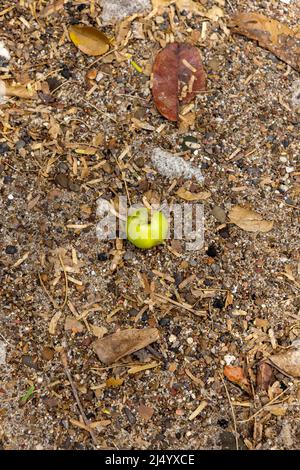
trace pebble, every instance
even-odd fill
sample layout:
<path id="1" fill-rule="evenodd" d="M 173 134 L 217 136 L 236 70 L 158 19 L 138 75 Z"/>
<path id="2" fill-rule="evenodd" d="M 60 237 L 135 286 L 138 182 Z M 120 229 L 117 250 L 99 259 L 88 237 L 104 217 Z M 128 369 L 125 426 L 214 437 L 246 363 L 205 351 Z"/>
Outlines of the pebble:
<path id="1" fill-rule="evenodd" d="M 59 173 L 55 176 L 54 180 L 57 185 L 65 189 L 66 189 L 70 186 L 69 185 L 70 180 L 69 180 L 68 176 L 63 173 Z"/>
<path id="2" fill-rule="evenodd" d="M 212 209 L 212 214 L 216 219 L 217 220 L 221 223 L 225 223 L 226 219 L 226 213 L 223 208 L 222 208 L 219 206 L 214 206 L 213 211 Z"/>
<path id="3" fill-rule="evenodd" d="M 0 143 L 0 154 L 4 154 L 9 151 L 9 148 L 6 142 L 2 142 L 4 143 Z"/>
<path id="4" fill-rule="evenodd" d="M 296 169 L 293 167 L 289 166 L 287 168 L 286 166 L 286 171 L 287 173 L 291 173 Z"/>
<path id="5" fill-rule="evenodd" d="M 16 254 L 18 250 L 16 246 L 10 245 L 8 245 L 5 250 L 5 253 L 11 255 Z"/>
<path id="6" fill-rule="evenodd" d="M 14 198 L 15 197 L 11 194 L 9 194 L 8 197 L 9 200 L 13 200 Z"/>
<path id="7" fill-rule="evenodd" d="M 171 320 L 169 319 L 171 318 L 165 317 L 161 319 L 160 319 L 158 323 L 159 323 L 160 326 L 167 326 L 169 325 Z"/>
<path id="8" fill-rule="evenodd" d="M 178 338 L 174 335 L 172 333 L 169 337 L 169 342 L 171 343 L 175 343 L 177 339 Z"/>
<path id="9" fill-rule="evenodd" d="M 2 365 L 6 364 L 6 345 L 4 341 L 0 341 L 0 365 Z"/>
<path id="10" fill-rule="evenodd" d="M 124 408 L 123 409 L 126 416 L 130 424 L 133 425 L 136 423 L 136 419 L 134 415 L 128 407 L 124 406 Z"/>
<path id="11" fill-rule="evenodd" d="M 188 337 L 187 339 L 187 343 L 190 345 L 193 344 L 193 338 L 192 337 Z"/>
<path id="12" fill-rule="evenodd" d="M 17 140 L 16 146 L 16 150 L 20 150 L 20 149 L 25 147 L 26 143 L 24 140 L 19 140 L 18 142 Z"/>

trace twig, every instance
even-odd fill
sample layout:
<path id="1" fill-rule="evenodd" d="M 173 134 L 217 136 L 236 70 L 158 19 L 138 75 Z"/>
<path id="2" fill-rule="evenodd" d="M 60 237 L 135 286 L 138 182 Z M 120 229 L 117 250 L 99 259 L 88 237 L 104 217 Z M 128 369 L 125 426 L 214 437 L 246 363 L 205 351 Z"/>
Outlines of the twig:
<path id="1" fill-rule="evenodd" d="M 192 307 L 182 303 L 177 302 L 171 299 L 160 294 L 154 294 L 154 299 L 160 300 L 162 302 L 168 302 L 178 307 L 180 307 L 198 316 L 206 316 L 208 312 L 204 311 L 197 311 L 192 308 Z"/>
<path id="2" fill-rule="evenodd" d="M 239 446 L 237 428 L 236 419 L 234 409 L 232 405 L 231 399 L 225 382 L 222 376 L 220 376 L 225 389 L 226 394 L 230 405 L 233 422 L 235 434 L 236 448 L 236 450 L 239 450 Z"/>
<path id="3" fill-rule="evenodd" d="M 59 307 L 55 300 L 54 299 L 48 291 L 41 277 L 40 273 L 38 273 L 39 280 L 44 291 L 51 302 L 52 304 L 55 309 L 59 309 Z"/>
<path id="4" fill-rule="evenodd" d="M 65 295 L 63 303 L 61 307 L 60 306 L 61 311 L 65 306 L 67 302 L 68 298 L 68 278 L 65 267 L 60 254 L 58 254 L 59 260 L 62 267 L 64 273 L 65 283 Z"/>
<path id="5" fill-rule="evenodd" d="M 250 421 L 256 417 L 259 414 L 267 407 L 274 402 L 281 396 L 287 392 L 291 387 L 293 385 L 290 385 L 282 392 L 271 400 L 259 410 L 250 417 L 249 418 L 245 420 L 239 421 L 239 423 L 245 423 Z"/>
<path id="6" fill-rule="evenodd" d="M 98 446 L 98 443 L 95 435 L 93 431 L 89 425 L 89 422 L 86 416 L 83 408 L 80 401 L 79 397 L 68 366 L 67 357 L 66 353 L 64 349 L 61 349 L 60 354 L 62 363 L 67 377 L 71 386 L 73 394 L 80 412 L 82 418 L 87 430 L 89 432 L 93 442 L 96 447 Z"/>

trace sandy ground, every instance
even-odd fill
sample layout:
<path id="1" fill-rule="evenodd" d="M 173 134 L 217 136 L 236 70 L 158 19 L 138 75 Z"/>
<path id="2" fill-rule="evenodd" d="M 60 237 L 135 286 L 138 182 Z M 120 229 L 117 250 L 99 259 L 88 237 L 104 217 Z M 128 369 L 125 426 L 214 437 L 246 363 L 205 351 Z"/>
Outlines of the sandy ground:
<path id="1" fill-rule="evenodd" d="M 0 106 L 0 338 L 2 350 L 0 370 L 0 446 L 4 449 L 94 449 L 90 433 L 80 427 L 80 414 L 59 354 L 62 345 L 67 352 L 69 368 L 83 408 L 93 427 L 98 447 L 126 449 L 236 449 L 235 425 L 240 448 L 269 449 L 298 449 L 300 440 L 298 381 L 275 371 L 271 391 L 258 391 L 255 381 L 259 359 L 289 345 L 299 336 L 299 138 L 300 115 L 290 107 L 290 95 L 299 74 L 249 39 L 231 35 L 225 25 L 234 11 L 259 11 L 295 27 L 300 11 L 297 1 L 201 1 L 206 9 L 219 4 L 226 16 L 217 22 L 207 21 L 204 36 L 198 43 L 208 76 L 207 92 L 197 96 L 195 129 L 180 134 L 177 125 L 162 118 L 154 107 L 149 84 L 149 74 L 138 73 L 128 60 L 118 62 L 112 54 L 90 66 L 95 59 L 82 53 L 64 36 L 65 27 L 76 21 L 98 26 L 87 5 L 72 2 L 39 24 L 28 7 L 2 0 L 0 11 L 14 4 L 15 8 L 0 17 L 0 38 L 10 51 L 9 71 L 5 64 L 0 72 L 22 83 L 41 81 L 38 100 L 11 98 Z M 204 203 L 205 221 L 205 242 L 201 251 L 186 251 L 184 242 L 172 242 L 145 252 L 124 241 L 116 270 L 110 270 L 116 247 L 115 241 L 99 241 L 96 236 L 96 201 L 100 196 L 112 202 L 128 191 L 132 202 L 163 200 L 181 202 L 175 192 L 183 185 L 192 192 L 210 191 L 211 195 Z M 108 368 L 99 361 L 92 348 L 97 325 L 110 333 L 126 328 L 158 327 L 161 340 Z M 155 147 L 181 155 L 201 169 L 205 184 L 180 180 L 174 182 L 154 170 L 150 156 Z M 275 224 L 269 233 L 250 233 L 228 222 L 228 211 L 235 205 L 247 205 Z M 125 49 L 145 71 L 151 70 L 151 62 L 162 45 L 154 38 L 137 38 L 134 32 Z M 203 18 L 179 15 L 174 39 L 184 41 L 203 28 Z M 229 362 L 243 367 L 252 387 L 250 395 L 223 377 L 223 366 Z M 145 21 L 144 28 L 163 36 L 169 25 L 167 16 L 161 20 L 137 18 L 129 28 L 138 32 L 137 23 Z M 174 304 L 155 301 L 155 292 L 206 313 L 200 317 Z M 65 330 L 65 319 L 86 312 L 81 332 Z M 156 363 L 156 367 L 134 374 L 128 374 L 129 365 Z M 198 149 L 183 153 L 186 135 L 194 136 Z M 261 408 L 282 391 L 277 411 Z M 65 297 L 65 279 L 62 266 L 68 266 L 69 279 L 67 305 L 60 309 Z M 62 314 L 52 335 L 48 332 L 51 318 L 60 310 Z M 139 129 L 132 124 L 132 118 L 148 123 L 154 130 Z M 107 380 L 116 376 L 125 380 L 114 389 Z M 128 145 L 129 150 L 120 169 L 117 158 Z M 194 410 L 205 401 L 206 405 L 197 417 L 189 419 Z M 94 155 L 77 152 L 84 146 L 94 146 Z M 111 37 L 116 33 L 113 25 L 102 29 Z M 24 398 L 31 386 L 34 393 Z M 161 133 L 155 132 L 164 123 Z M 158 272 L 171 278 L 165 280 Z"/>

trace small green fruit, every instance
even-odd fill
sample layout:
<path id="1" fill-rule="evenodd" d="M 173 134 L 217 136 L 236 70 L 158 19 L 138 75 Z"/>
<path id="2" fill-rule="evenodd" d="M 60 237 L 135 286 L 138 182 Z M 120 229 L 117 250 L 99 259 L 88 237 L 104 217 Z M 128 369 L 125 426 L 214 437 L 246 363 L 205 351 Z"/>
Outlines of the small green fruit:
<path id="1" fill-rule="evenodd" d="M 168 231 L 168 221 L 162 212 L 158 211 L 153 211 L 152 213 L 146 208 L 141 208 L 134 211 L 127 219 L 126 231 L 128 240 L 138 248 L 148 249 L 163 243 L 167 237 Z"/>

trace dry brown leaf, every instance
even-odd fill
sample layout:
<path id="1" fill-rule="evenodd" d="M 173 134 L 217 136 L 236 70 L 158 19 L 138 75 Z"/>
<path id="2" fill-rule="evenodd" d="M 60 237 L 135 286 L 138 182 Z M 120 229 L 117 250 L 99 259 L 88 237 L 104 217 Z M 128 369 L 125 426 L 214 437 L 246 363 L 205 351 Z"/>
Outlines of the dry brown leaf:
<path id="1" fill-rule="evenodd" d="M 26 85 L 22 85 L 14 84 L 10 85 L 2 80 L 0 80 L 0 99 L 2 95 L 3 96 L 6 96 L 17 97 L 25 99 L 32 99 L 37 98 L 36 92 L 32 88 L 30 85 L 24 86 Z"/>
<path id="2" fill-rule="evenodd" d="M 64 5 L 64 3 L 68 0 L 57 0 L 51 3 L 41 10 L 40 15 L 43 19 L 44 18 L 54 13 L 59 11 L 59 10 L 63 9 Z"/>
<path id="3" fill-rule="evenodd" d="M 267 361 L 269 362 L 278 369 L 282 373 L 292 377 L 299 378 L 300 376 L 300 347 L 295 347 L 290 349 L 289 349 L 282 353 L 270 356 Z"/>
<path id="4" fill-rule="evenodd" d="M 93 347 L 98 357 L 103 363 L 108 364 L 115 362 L 124 356 L 128 355 L 145 347 L 155 341 L 159 340 L 159 333 L 157 328 L 147 328 L 145 329 L 130 329 L 117 332 L 113 334 L 97 340 L 93 343 Z"/>
<path id="5" fill-rule="evenodd" d="M 138 411 L 142 418 L 146 420 L 147 421 L 151 418 L 154 412 L 153 408 L 148 406 L 146 406 L 143 404 L 142 404 L 138 407 Z"/>
<path id="6" fill-rule="evenodd" d="M 49 329 L 48 330 L 51 335 L 54 335 L 55 333 L 58 322 L 60 319 L 62 315 L 62 311 L 57 311 L 53 316 L 50 321 L 49 325 Z"/>
<path id="7" fill-rule="evenodd" d="M 167 7 L 172 4 L 176 5 L 176 6 L 179 11 L 183 11 L 183 10 L 202 16 L 206 16 L 204 8 L 197 2 L 193 0 L 152 0 L 153 9 L 156 10 L 160 10 Z"/>
<path id="8" fill-rule="evenodd" d="M 61 133 L 60 126 L 54 118 L 54 117 L 50 115 L 50 121 L 49 134 L 55 141 L 60 133 Z"/>
<path id="9" fill-rule="evenodd" d="M 239 386 L 240 388 L 250 394 L 251 390 L 249 382 L 247 378 L 245 377 L 244 372 L 242 368 L 238 366 L 234 366 L 226 365 L 224 368 L 224 374 L 227 379 L 232 382 Z"/>
<path id="10" fill-rule="evenodd" d="M 261 14 L 252 12 L 253 13 L 239 13 L 232 18 L 228 26 L 232 28 L 232 32 L 240 34 L 254 40 L 257 40 L 260 46 L 272 52 L 279 58 L 300 72 L 300 31 L 293 30 L 288 26 L 276 20 L 267 17 Z"/>
<path id="11" fill-rule="evenodd" d="M 159 112 L 166 118 L 172 121 L 177 121 L 179 117 L 179 107 L 190 103 L 198 93 L 204 90 L 206 85 L 206 77 L 199 50 L 195 47 L 187 43 L 174 43 L 169 44 L 157 54 L 153 66 L 153 75 L 152 92 L 155 104 Z M 180 119 L 184 119 L 183 115 Z"/>
<path id="12" fill-rule="evenodd" d="M 270 365 L 265 362 L 262 362 L 258 367 L 256 380 L 258 389 L 264 390 L 267 391 L 273 379 L 273 371 Z"/>
<path id="13" fill-rule="evenodd" d="M 274 222 L 265 220 L 263 218 L 260 214 L 245 207 L 239 206 L 234 206 L 231 210 L 228 215 L 231 223 L 233 223 L 242 229 L 246 231 L 253 232 L 260 232 L 265 233 L 270 231 L 273 227 Z"/>
<path id="14" fill-rule="evenodd" d="M 106 380 L 106 387 L 109 388 L 117 388 L 121 386 L 124 382 L 124 380 L 123 378 L 115 377 L 111 377 Z"/>
<path id="15" fill-rule="evenodd" d="M 160 364 L 156 362 L 152 362 L 152 363 L 141 365 L 135 366 L 131 368 L 128 370 L 128 374 L 133 374 L 147 370 L 153 368 L 157 367 Z"/>
<path id="16" fill-rule="evenodd" d="M 207 200 L 211 195 L 211 193 L 207 191 L 205 191 L 198 193 L 193 193 L 187 190 L 183 187 L 180 187 L 176 193 L 180 198 L 185 200 L 188 201 L 192 201 Z"/>
<path id="17" fill-rule="evenodd" d="M 284 416 L 286 413 L 287 409 L 287 405 L 285 404 L 281 405 L 267 405 L 265 408 L 265 410 L 275 416 Z"/>
<path id="18" fill-rule="evenodd" d="M 83 331 L 84 330 L 84 326 L 76 319 L 72 317 L 66 317 L 65 324 L 65 331 L 71 331 L 74 333 L 78 333 Z"/>
<path id="19" fill-rule="evenodd" d="M 93 27 L 82 25 L 71 25 L 69 28 L 69 34 L 70 38 L 75 45 L 80 50 L 84 53 L 91 56 L 99 56 L 107 52 L 109 49 L 110 40 L 105 36 L 105 34 Z"/>
<path id="20" fill-rule="evenodd" d="M 94 325 L 90 325 L 91 330 L 94 336 L 96 336 L 98 338 L 102 338 L 108 331 L 106 327 L 101 327 Z"/>

